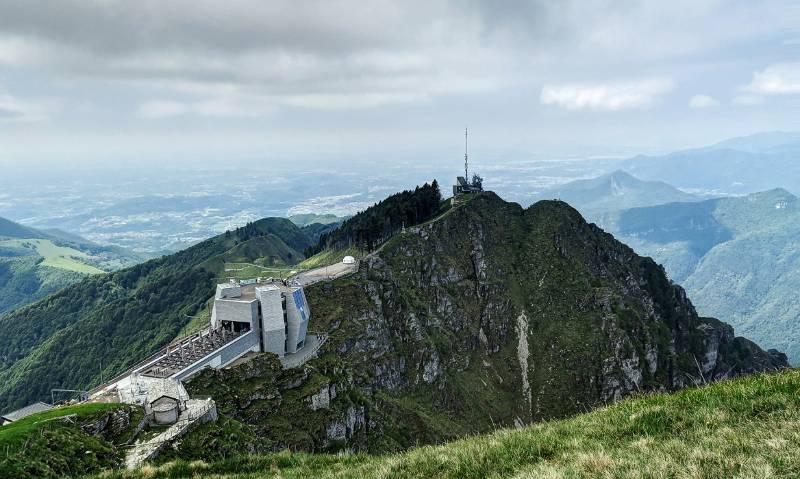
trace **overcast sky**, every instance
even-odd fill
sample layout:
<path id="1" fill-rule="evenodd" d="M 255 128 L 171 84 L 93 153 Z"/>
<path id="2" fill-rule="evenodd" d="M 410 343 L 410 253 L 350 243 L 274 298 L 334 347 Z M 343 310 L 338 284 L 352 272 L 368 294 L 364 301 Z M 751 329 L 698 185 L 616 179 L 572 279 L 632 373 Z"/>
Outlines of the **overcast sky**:
<path id="1" fill-rule="evenodd" d="M 768 130 L 800 130 L 800 4 L 787 2 L 669 0 L 665 1 L 398 1 L 156 0 L 116 1 L 0 0 L 0 161 L 13 167 L 162 164 L 191 160 L 211 164 L 245 158 L 293 164 L 356 161 L 460 162 L 464 126 L 469 124 L 475 161 L 656 152 L 710 143 L 728 137 Z"/>

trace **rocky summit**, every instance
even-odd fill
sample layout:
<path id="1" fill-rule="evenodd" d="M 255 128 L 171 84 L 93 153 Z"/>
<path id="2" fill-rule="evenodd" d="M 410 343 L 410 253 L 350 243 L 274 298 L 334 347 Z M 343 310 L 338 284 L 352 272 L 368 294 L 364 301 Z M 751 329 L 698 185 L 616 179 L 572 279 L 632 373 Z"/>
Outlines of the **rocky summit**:
<path id="1" fill-rule="evenodd" d="M 186 385 L 193 395 L 212 394 L 223 418 L 218 424 L 189 434 L 175 454 L 187 458 L 208 456 L 208 448 L 198 446 L 213 438 L 219 452 L 225 450 L 226 436 L 247 443 L 245 450 L 281 449 L 390 451 L 486 431 L 575 414 L 640 392 L 668 391 L 746 374 L 788 367 L 785 354 L 763 350 L 749 340 L 735 336 L 732 328 L 718 319 L 699 317 L 683 289 L 668 280 L 662 267 L 615 240 L 562 201 L 541 201 L 526 209 L 483 192 L 427 222 L 398 233 L 362 261 L 357 274 L 309 287 L 306 292 L 316 319 L 314 328 L 327 337 L 319 356 L 297 369 L 283 370 L 277 361 L 265 355 L 231 369 L 202 372 Z M 225 434 L 224 428 L 236 428 L 237 434 Z"/>

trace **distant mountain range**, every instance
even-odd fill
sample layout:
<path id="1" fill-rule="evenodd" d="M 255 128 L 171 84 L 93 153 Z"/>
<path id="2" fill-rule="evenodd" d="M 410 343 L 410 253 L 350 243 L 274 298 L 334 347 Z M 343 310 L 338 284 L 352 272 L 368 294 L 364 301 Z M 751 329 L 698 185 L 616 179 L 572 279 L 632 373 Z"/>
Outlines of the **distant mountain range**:
<path id="1" fill-rule="evenodd" d="M 767 132 L 744 137 L 730 139 L 708 147 L 686 150 L 658 156 L 637 156 L 621 163 L 620 168 L 642 179 L 664 181 L 684 190 L 710 195 L 745 194 L 781 187 L 800 194 L 800 132 Z"/>
<path id="2" fill-rule="evenodd" d="M 78 236 L 57 230 L 39 230 L 25 226 L 0 217 L 0 314 L 34 301 L 78 281 L 87 275 L 111 271 L 135 264 L 149 258 L 149 256 L 128 251 L 122 248 L 101 246 L 90 242 Z"/>
<path id="3" fill-rule="evenodd" d="M 331 224 L 338 224 L 349 218 L 351 216 L 339 216 L 332 214 L 301 213 L 303 214 L 295 214 L 288 217 L 288 219 L 301 228 L 307 226 L 314 224 L 328 225 Z"/>
<path id="4" fill-rule="evenodd" d="M 626 210 L 605 215 L 600 222 L 603 227 L 641 254 L 648 255 L 664 265 L 673 280 L 684 286 L 700 314 L 722 318 L 732 324 L 738 331 L 757 342 L 763 347 L 778 348 L 786 352 L 793 364 L 800 363 L 800 297 L 796 294 L 800 287 L 800 203 L 797 197 L 783 189 L 775 189 L 742 197 L 731 197 L 707 200 L 699 203 L 674 203 Z"/>
<path id="5" fill-rule="evenodd" d="M 635 207 L 656 205 L 670 202 L 689 201 L 700 201 L 698 197 L 680 190 L 662 181 L 643 181 L 624 171 L 618 170 L 609 174 L 591 179 L 573 181 L 557 187 L 549 189 L 537 196 L 535 200 L 559 199 L 568 203 L 580 211 L 587 219 L 594 220 L 597 216 L 608 212 Z"/>

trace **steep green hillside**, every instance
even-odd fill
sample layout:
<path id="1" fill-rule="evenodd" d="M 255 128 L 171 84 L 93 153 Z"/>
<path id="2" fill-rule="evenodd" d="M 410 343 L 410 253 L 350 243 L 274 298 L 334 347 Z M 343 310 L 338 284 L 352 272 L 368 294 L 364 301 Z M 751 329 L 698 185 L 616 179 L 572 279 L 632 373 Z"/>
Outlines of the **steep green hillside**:
<path id="1" fill-rule="evenodd" d="M 337 222 L 335 223 L 322 224 L 320 223 L 313 223 L 302 227 L 302 231 L 308 236 L 313 239 L 315 244 L 317 243 L 322 235 L 327 234 L 337 229 L 341 224 L 341 222 Z"/>
<path id="2" fill-rule="evenodd" d="M 85 275 L 80 273 L 68 271 L 57 268 L 42 265 L 42 258 L 31 256 L 23 256 L 11 257 L 0 257 L 0 315 L 15 308 L 22 306 L 61 289 L 82 279 Z"/>
<path id="3" fill-rule="evenodd" d="M 800 286 L 800 201 L 786 190 L 776 189 L 743 197 L 708 200 L 700 203 L 679 203 L 627 210 L 604 217 L 602 224 L 639 252 L 651 256 L 664 265 L 671 277 L 684 285 L 701 314 L 723 317 L 741 332 L 763 346 L 785 350 L 793 363 L 800 361 L 800 304 L 796 292 Z"/>
<path id="4" fill-rule="evenodd" d="M 245 440 L 238 446 L 244 450 L 367 451 L 381 454 L 427 443 L 436 443 L 505 427 L 558 418 L 595 408 L 637 392 L 670 390 L 714 380 L 786 366 L 785 355 L 763 351 L 750 341 L 735 337 L 732 328 L 715 319 L 698 317 L 681 288 L 669 282 L 660 267 L 583 220 L 578 213 L 563 202 L 539 202 L 526 210 L 487 192 L 433 220 L 395 235 L 373 254 L 362 259 L 358 273 L 305 289 L 313 316 L 309 328 L 329 335 L 319 355 L 300 368 L 285 370 L 268 354 L 231 369 L 204 371 L 186 384 L 191 394 L 213 396 L 225 421 L 219 429 L 191 435 L 176 454 L 185 459 L 201 459 L 212 453 L 202 447 L 203 437 L 230 438 L 226 424 L 242 425 L 257 441 Z"/>
<path id="5" fill-rule="evenodd" d="M 145 415 L 139 407 L 122 404 L 82 404 L 74 406 L 63 407 L 32 415 L 0 428 L 0 448 L 3 452 L 0 462 L 0 478 L 59 478 L 77 476 L 119 466 L 125 454 L 125 445 L 132 440 Z"/>
<path id="6" fill-rule="evenodd" d="M 144 261 L 147 257 L 118 248 L 103 247 L 89 242 L 81 238 L 58 231 L 40 231 L 0 218 L 0 315 L 6 312 L 34 301 L 77 281 L 89 274 L 97 274 L 117 269 Z"/>
<path id="7" fill-rule="evenodd" d="M 697 200 L 693 195 L 683 192 L 666 183 L 659 181 L 642 181 L 623 171 L 619 170 L 612 173 L 596 178 L 584 180 L 578 180 L 547 190 L 535 197 L 540 200 L 558 199 L 568 203 L 580 211 L 588 219 L 592 221 L 599 215 L 608 212 L 628 208 L 655 205 L 671 202 Z"/>
<path id="8" fill-rule="evenodd" d="M 98 385 L 102 373 L 106 378 L 123 370 L 170 341 L 206 304 L 214 289 L 214 278 L 222 273 L 219 269 L 226 261 L 245 258 L 255 260 L 268 256 L 285 263 L 303 260 L 301 251 L 310 244 L 308 238 L 288 219 L 268 218 L 205 241 L 179 253 L 153 260 L 113 273 L 90 276 L 44 299 L 0 317 L 0 388 L 0 411 L 49 397 L 50 388 L 64 387 L 74 389 Z"/>
<path id="9" fill-rule="evenodd" d="M 628 400 L 567 419 L 542 423 L 521 429 L 506 429 L 483 436 L 468 437 L 445 445 L 416 448 L 404 453 L 376 456 L 362 455 L 330 455 L 283 452 L 258 456 L 241 455 L 217 462 L 173 462 L 157 468 L 149 467 L 133 472 L 113 474 L 107 477 L 130 478 L 306 478 L 484 478 L 488 477 L 567 478 L 794 478 L 800 476 L 800 373 L 793 370 L 771 375 L 758 375 L 669 394 L 649 395 Z"/>
<path id="10" fill-rule="evenodd" d="M 27 227 L 6 219 L 0 217 L 0 237 L 11 238 L 43 238 L 47 237 L 43 232 Z"/>

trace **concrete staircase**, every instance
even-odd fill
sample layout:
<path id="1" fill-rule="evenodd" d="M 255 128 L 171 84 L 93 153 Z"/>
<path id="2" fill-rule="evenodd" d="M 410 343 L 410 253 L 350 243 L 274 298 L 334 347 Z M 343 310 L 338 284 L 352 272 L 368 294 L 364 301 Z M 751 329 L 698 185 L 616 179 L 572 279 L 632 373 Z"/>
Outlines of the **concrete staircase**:
<path id="1" fill-rule="evenodd" d="M 127 453 L 125 460 L 125 464 L 128 469 L 132 469 L 157 456 L 160 451 L 181 437 L 194 427 L 217 419 L 216 403 L 211 399 L 191 399 L 186 402 L 186 410 L 181 413 L 177 422 L 160 434 L 143 441 L 136 442 Z"/>

